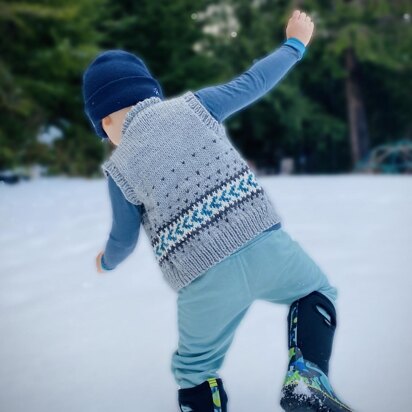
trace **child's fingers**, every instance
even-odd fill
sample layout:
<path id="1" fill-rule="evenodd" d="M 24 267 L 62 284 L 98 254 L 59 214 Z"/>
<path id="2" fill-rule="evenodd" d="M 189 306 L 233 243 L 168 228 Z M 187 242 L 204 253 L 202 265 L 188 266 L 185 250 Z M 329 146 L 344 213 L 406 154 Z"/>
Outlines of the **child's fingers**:
<path id="1" fill-rule="evenodd" d="M 100 273 L 104 273 L 104 272 L 101 266 L 101 257 L 103 253 L 104 252 L 100 252 L 96 258 L 96 267 L 98 272 Z"/>
<path id="2" fill-rule="evenodd" d="M 290 20 L 293 19 L 297 19 L 299 16 L 301 12 L 299 11 L 301 10 L 295 10 L 290 18 Z"/>

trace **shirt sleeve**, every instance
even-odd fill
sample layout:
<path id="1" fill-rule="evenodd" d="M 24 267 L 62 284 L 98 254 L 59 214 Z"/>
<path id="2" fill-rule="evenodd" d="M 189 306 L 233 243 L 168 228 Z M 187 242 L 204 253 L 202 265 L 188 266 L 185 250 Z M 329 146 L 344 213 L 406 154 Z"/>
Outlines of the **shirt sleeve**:
<path id="1" fill-rule="evenodd" d="M 288 38 L 280 47 L 269 54 L 263 57 L 255 63 L 245 72 L 227 83 L 203 88 L 194 93 L 217 121 L 221 122 L 229 116 L 239 110 L 252 103 L 272 89 L 304 55 L 306 48 L 304 44 L 296 38 Z"/>
<path id="2" fill-rule="evenodd" d="M 112 270 L 121 262 L 132 253 L 135 248 L 138 239 L 141 223 L 142 209 L 143 205 L 134 205 L 126 199 L 120 189 L 110 175 L 108 175 L 108 185 L 112 208 L 112 225 L 110 235 L 105 247 L 105 251 L 101 259 L 102 268 L 105 270 Z"/>

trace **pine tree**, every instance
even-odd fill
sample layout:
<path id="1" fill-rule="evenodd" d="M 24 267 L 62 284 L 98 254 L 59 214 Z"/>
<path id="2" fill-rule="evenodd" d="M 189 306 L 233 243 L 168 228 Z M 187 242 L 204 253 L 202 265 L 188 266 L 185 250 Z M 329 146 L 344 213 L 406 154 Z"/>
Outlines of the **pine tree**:
<path id="1" fill-rule="evenodd" d="M 81 71 L 95 51 L 96 33 L 93 26 L 96 15 L 95 10 L 102 1 L 96 0 L 81 0 L 73 3 L 63 0 L 39 0 L 29 3 L 23 0 L 15 0 L 11 2 L 0 2 L 0 33 L 3 40 L 0 47 L 0 169 L 35 162 L 47 164 L 57 173 L 62 171 L 62 166 L 67 174 L 90 174 L 90 170 L 96 170 L 97 164 L 102 155 L 102 149 L 95 138 L 93 139 L 83 112 L 83 105 L 81 93 Z M 62 165 L 58 150 L 53 152 L 36 140 L 41 127 L 54 125 L 60 128 L 65 138 L 57 143 L 61 148 L 73 150 L 67 156 L 71 159 L 66 166 Z M 81 153 L 88 149 L 93 155 L 87 160 Z M 68 144 L 69 139 L 76 140 L 78 144 Z M 90 163 L 89 167 L 81 166 L 81 163 Z"/>
<path id="2" fill-rule="evenodd" d="M 310 13 L 316 24 L 314 36 L 308 48 L 304 61 L 278 86 L 276 91 L 270 93 L 250 111 L 246 111 L 239 120 L 239 140 L 247 142 L 241 130 L 246 130 L 246 134 L 267 143 L 261 145 L 282 155 L 293 155 L 297 161 L 302 157 L 307 159 L 306 169 L 320 171 L 340 170 L 353 167 L 368 154 L 370 147 L 388 139 L 398 138 L 412 129 L 412 123 L 408 115 L 411 99 L 407 92 L 411 79 L 412 54 L 410 44 L 412 39 L 411 4 L 406 0 L 390 2 L 382 0 L 340 0 L 331 2 L 323 0 L 297 0 L 290 2 L 275 0 L 265 0 L 250 2 L 243 0 L 232 0 L 232 4 L 240 23 L 240 29 L 236 40 L 229 46 L 220 44 L 221 54 L 233 59 L 231 66 L 245 68 L 252 56 L 270 50 L 270 44 L 284 40 L 284 27 L 293 10 L 297 8 Z M 265 128 L 256 124 L 261 112 L 276 134 L 276 139 L 281 144 L 275 144 Z M 278 120 L 271 120 L 266 110 L 272 110 Z M 382 97 L 394 103 L 390 108 L 386 107 Z M 372 128 L 368 122 L 368 118 L 373 121 Z"/>
<path id="3" fill-rule="evenodd" d="M 210 1 L 202 0 L 194 2 L 190 0 L 175 0 L 171 2 L 167 0 L 154 1 L 150 0 L 133 1 L 127 0 L 113 0 L 108 2 L 102 13 L 100 29 L 104 36 L 100 46 L 104 49 L 120 48 L 136 54 L 142 58 L 155 78 L 160 82 L 165 96 L 169 97 L 196 86 L 201 81 L 207 79 L 207 75 L 213 71 L 213 65 L 214 61 L 207 56 L 197 54 L 193 46 L 204 36 L 195 18 L 197 12 L 205 7 Z"/>
<path id="4" fill-rule="evenodd" d="M 389 76 L 398 76 L 411 70 L 412 64 L 412 53 L 410 47 L 412 36 L 412 26 L 410 22 L 411 5 L 409 0 L 388 1 L 384 0 L 338 0 L 331 2 L 320 0 L 297 1 L 293 5 L 305 9 L 316 18 L 317 43 L 324 48 L 324 55 L 336 62 L 334 69 L 334 77 L 344 79 L 345 95 L 352 163 L 353 167 L 366 157 L 370 149 L 371 141 L 367 117 L 371 115 L 366 105 L 365 98 L 365 93 L 368 82 L 368 74 L 366 67 L 371 71 L 388 70 Z M 381 101 L 381 107 L 385 110 L 385 103 Z"/>

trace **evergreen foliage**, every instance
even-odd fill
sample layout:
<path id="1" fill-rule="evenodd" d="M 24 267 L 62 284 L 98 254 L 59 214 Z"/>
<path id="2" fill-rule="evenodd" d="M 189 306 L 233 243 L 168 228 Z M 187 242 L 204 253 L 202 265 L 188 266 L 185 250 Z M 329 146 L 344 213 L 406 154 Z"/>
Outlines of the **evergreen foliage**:
<path id="1" fill-rule="evenodd" d="M 298 172 L 338 172 L 351 170 L 373 147 L 412 136 L 412 121 L 410 116 L 412 81 L 412 8 L 409 0 L 337 0 L 332 2 L 323 0 L 288 1 L 284 0 L 201 0 L 194 2 L 190 0 L 139 0 L 80 0 L 73 2 L 66 0 L 0 0 L 0 169 L 35 163 L 47 165 L 51 174 L 101 176 L 99 165 L 110 148 L 95 136 L 84 114 L 81 87 L 83 70 L 99 51 L 114 48 L 124 49 L 140 55 L 162 86 L 166 97 L 229 81 L 246 70 L 257 60 L 279 47 L 285 39 L 285 26 L 294 7 L 307 11 L 315 22 L 315 34 L 303 59 L 275 89 L 247 108 L 231 116 L 226 122 L 228 131 L 239 150 L 259 168 L 278 172 L 281 158 L 293 157 Z M 62 137 L 49 144 L 41 143 L 38 138 L 40 132 L 53 125 L 62 131 Z"/>

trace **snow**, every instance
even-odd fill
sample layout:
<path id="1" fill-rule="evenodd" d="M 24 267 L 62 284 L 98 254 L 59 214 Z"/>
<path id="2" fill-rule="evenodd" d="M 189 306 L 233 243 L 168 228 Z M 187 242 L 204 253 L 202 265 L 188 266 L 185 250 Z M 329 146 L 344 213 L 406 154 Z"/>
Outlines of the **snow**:
<path id="1" fill-rule="evenodd" d="M 311 396 L 311 392 L 309 388 L 303 381 L 304 380 L 299 380 L 297 384 L 294 388 L 293 393 L 294 395 L 298 395 L 302 396 L 309 397 Z"/>
<path id="2" fill-rule="evenodd" d="M 95 256 L 104 248 L 111 225 L 111 208 L 105 179 L 42 178 L 13 185 L 0 184 L 0 410 L 7 412 L 49 412 L 177 411 L 177 388 L 170 370 L 170 358 L 177 345 L 176 318 L 176 294 L 163 279 L 143 229 L 134 253 L 113 272 L 98 274 L 95 268 Z M 369 176 L 342 175 L 338 176 L 296 177 L 258 177 L 282 217 L 284 227 L 322 267 L 338 290 L 338 324 L 330 367 L 330 379 L 336 394 L 357 411 L 386 412 L 390 410 L 409 410 L 412 399 L 410 380 L 412 339 L 409 302 L 412 283 L 412 178 L 407 176 Z M 282 411 L 278 405 L 281 387 L 287 369 L 286 308 L 257 300 L 241 323 L 221 371 L 229 397 L 230 412 L 264 411 Z"/>

